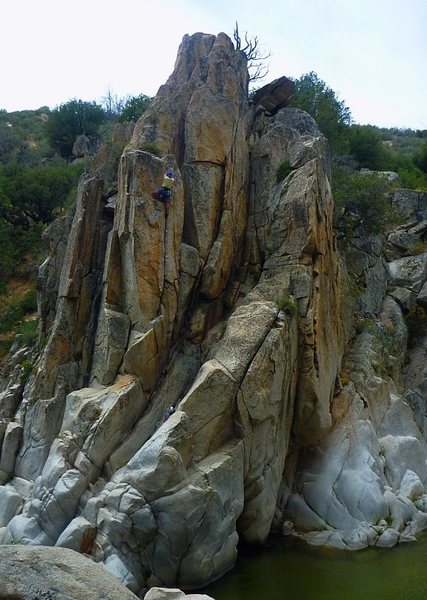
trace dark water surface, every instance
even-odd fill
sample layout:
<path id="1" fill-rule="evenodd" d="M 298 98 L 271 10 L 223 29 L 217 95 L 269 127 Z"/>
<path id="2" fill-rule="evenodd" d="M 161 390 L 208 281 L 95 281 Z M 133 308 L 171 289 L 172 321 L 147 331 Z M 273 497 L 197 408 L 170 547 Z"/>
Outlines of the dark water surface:
<path id="1" fill-rule="evenodd" d="M 351 552 L 319 549 L 300 543 L 279 539 L 271 539 L 266 546 L 254 553 L 241 553 L 235 568 L 222 579 L 202 591 L 218 600 L 427 600 L 427 536 L 423 536 L 418 542 L 404 545 L 385 550 L 372 548 L 356 552 Z"/>

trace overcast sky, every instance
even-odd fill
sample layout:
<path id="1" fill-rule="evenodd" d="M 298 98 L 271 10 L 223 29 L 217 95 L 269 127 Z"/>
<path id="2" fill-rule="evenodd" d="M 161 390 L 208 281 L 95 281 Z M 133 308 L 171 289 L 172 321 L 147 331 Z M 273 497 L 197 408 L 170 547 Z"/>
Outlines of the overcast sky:
<path id="1" fill-rule="evenodd" d="M 118 96 L 145 94 L 153 96 L 172 71 L 178 46 L 184 34 L 200 31 L 217 34 L 220 30 L 232 35 L 236 19 L 242 34 L 246 29 L 250 36 L 258 36 L 266 51 L 271 51 L 270 70 L 265 83 L 282 75 L 294 77 L 313 71 L 330 86 L 349 107 L 355 122 L 427 130 L 427 0 L 81 0 L 3 0 L 1 8 L 2 31 L 0 37 L 0 107 L 10 111 L 54 106 L 74 98 L 100 101 L 109 89 Z"/>

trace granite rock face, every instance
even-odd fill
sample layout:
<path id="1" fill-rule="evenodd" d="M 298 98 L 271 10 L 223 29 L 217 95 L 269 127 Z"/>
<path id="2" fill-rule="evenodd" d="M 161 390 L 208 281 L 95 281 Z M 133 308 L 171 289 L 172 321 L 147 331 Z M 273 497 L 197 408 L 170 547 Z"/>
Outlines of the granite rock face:
<path id="1" fill-rule="evenodd" d="M 81 179 L 73 213 L 52 225 L 46 235 L 49 254 L 39 273 L 41 336 L 45 342 L 28 382 L 21 383 L 22 348 L 12 357 L 0 397 L 0 541 L 62 547 L 91 555 L 136 594 L 149 587 L 197 588 L 221 576 L 235 564 L 238 538 L 253 544 L 262 543 L 273 528 L 301 536 L 313 543 L 355 548 L 371 544 L 386 546 L 409 538 L 425 526 L 425 378 L 409 390 L 401 370 L 408 333 L 402 311 L 423 305 L 425 294 L 424 254 L 410 255 L 412 236 L 424 237 L 418 227 L 423 201 L 402 195 L 395 202 L 408 220 L 400 236 L 389 237 L 385 256 L 382 238 L 354 239 L 346 254 L 348 270 L 356 274 L 363 290 L 356 301 L 350 292 L 347 273 L 332 230 L 332 197 L 327 143 L 309 115 L 297 109 L 281 108 L 273 115 L 248 103 L 246 59 L 226 35 L 196 34 L 182 41 L 173 73 L 134 128 L 121 127 L 114 135 L 125 144 L 116 173 L 111 149 L 100 147 L 91 171 Z M 167 167 L 175 171 L 175 187 L 169 207 L 152 198 Z M 408 379 L 425 354 L 425 347 L 419 344 L 406 368 Z M 277 177 L 283 162 L 290 166 L 286 177 Z M 354 311 L 367 314 L 364 321 L 354 321 Z"/>

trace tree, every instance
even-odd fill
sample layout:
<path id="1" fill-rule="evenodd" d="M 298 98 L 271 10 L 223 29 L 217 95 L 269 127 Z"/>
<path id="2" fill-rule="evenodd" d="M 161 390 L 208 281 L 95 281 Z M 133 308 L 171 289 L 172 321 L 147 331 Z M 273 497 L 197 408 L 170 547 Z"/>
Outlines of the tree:
<path id="1" fill-rule="evenodd" d="M 384 232 L 387 226 L 392 220 L 394 216 L 388 197 L 392 187 L 387 178 L 377 173 L 361 173 L 350 168 L 334 164 L 333 173 L 333 186 L 335 221 L 339 230 L 347 237 L 358 235 L 369 235 Z"/>
<path id="2" fill-rule="evenodd" d="M 46 134 L 52 146 L 59 152 L 62 157 L 67 158 L 71 157 L 74 141 L 78 135 L 84 134 L 93 139 L 95 136 L 101 123 L 105 122 L 106 116 L 104 109 L 99 105 L 94 102 L 87 102 L 80 100 L 73 99 L 50 112 L 49 117 L 45 125 Z"/>
<path id="3" fill-rule="evenodd" d="M 421 147 L 414 155 L 413 160 L 416 166 L 425 173 L 427 173 L 427 142 L 421 146 Z"/>
<path id="4" fill-rule="evenodd" d="M 102 99 L 102 106 L 108 119 L 114 121 L 119 117 L 122 112 L 124 107 L 125 99 L 119 97 L 115 94 L 111 88 L 108 88 L 105 95 Z"/>
<path id="5" fill-rule="evenodd" d="M 118 118 L 119 122 L 129 121 L 136 122 L 139 118 L 147 109 L 152 102 L 152 98 L 143 94 L 139 94 L 141 95 L 133 97 L 128 97 L 124 102 L 123 108 L 121 113 Z"/>
<path id="6" fill-rule="evenodd" d="M 28 227 L 31 222 L 49 223 L 55 216 L 57 209 L 62 207 L 66 204 L 72 190 L 76 185 L 82 169 L 81 165 L 46 166 L 37 168 L 24 167 L 15 163 L 10 163 L 0 167 L 0 216 L 12 224 L 21 224 Z"/>
<path id="7" fill-rule="evenodd" d="M 334 153 L 346 153 L 348 144 L 347 142 L 348 128 L 351 123 L 351 116 L 350 109 L 345 105 L 344 101 L 340 101 L 334 91 L 323 81 L 319 78 L 315 72 L 310 72 L 295 80 L 295 94 L 291 101 L 290 105 L 308 112 L 316 121 L 320 130 L 328 140 Z"/>
<path id="8" fill-rule="evenodd" d="M 385 168 L 386 158 L 386 152 L 380 135 L 377 129 L 369 126 L 353 125 L 350 129 L 349 133 L 350 153 L 358 163 L 359 168 L 368 168 L 374 170 L 380 170 Z"/>
<path id="9" fill-rule="evenodd" d="M 242 51 L 246 56 L 248 63 L 249 83 L 263 79 L 268 73 L 268 68 L 264 63 L 270 56 L 269 52 L 262 54 L 260 47 L 260 43 L 257 37 L 249 38 L 247 32 L 245 32 L 243 45 L 239 32 L 238 24 L 236 21 L 233 37 L 235 41 L 235 46 L 236 50 Z"/>
<path id="10" fill-rule="evenodd" d="M 13 129 L 6 127 L 0 127 L 0 163 L 5 164 L 11 161 L 17 161 L 22 163 L 28 161 L 28 157 L 29 151 L 28 144 L 13 131 Z"/>

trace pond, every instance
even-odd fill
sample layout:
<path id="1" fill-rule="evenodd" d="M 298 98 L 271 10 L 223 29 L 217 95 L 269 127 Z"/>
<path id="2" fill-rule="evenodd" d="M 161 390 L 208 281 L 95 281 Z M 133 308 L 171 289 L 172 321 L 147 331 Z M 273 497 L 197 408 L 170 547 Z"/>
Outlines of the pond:
<path id="1" fill-rule="evenodd" d="M 218 600 L 427 600 L 427 537 L 425 534 L 418 542 L 399 546 L 388 550 L 372 548 L 356 552 L 349 552 L 315 548 L 292 540 L 272 538 L 267 544 L 256 552 L 241 552 L 235 568 L 222 579 L 202 591 Z"/>

